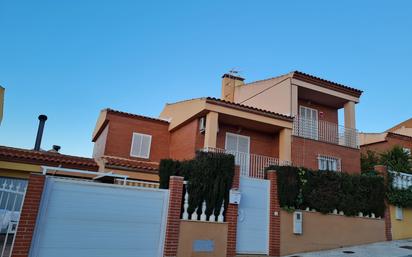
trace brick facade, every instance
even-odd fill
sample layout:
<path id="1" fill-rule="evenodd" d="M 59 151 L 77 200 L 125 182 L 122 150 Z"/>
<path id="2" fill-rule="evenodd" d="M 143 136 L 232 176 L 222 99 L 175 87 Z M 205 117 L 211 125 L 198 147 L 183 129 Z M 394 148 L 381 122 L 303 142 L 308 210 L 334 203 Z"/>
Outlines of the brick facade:
<path id="1" fill-rule="evenodd" d="M 30 174 L 28 185 L 25 198 L 20 217 L 20 219 L 16 234 L 14 245 L 12 252 L 12 257 L 28 257 L 37 218 L 40 204 L 45 182 L 45 176 L 38 174 Z"/>
<path id="2" fill-rule="evenodd" d="M 267 172 L 268 179 L 270 182 L 270 208 L 269 217 L 270 215 L 269 222 L 269 256 L 280 256 L 280 224 L 281 215 L 280 217 L 281 212 L 277 189 L 277 176 L 276 171 L 271 170 Z"/>
<path id="3" fill-rule="evenodd" d="M 169 147 L 170 135 L 168 129 L 169 123 L 161 121 L 135 117 L 124 116 L 117 114 L 109 113 L 107 117 L 110 120 L 109 125 L 109 129 L 105 146 L 104 155 L 113 156 L 137 160 L 158 162 L 162 159 L 169 158 Z M 151 146 L 149 159 L 131 157 L 130 155 L 133 132 L 147 134 L 152 136 Z"/>
<path id="4" fill-rule="evenodd" d="M 198 128 L 198 123 L 199 123 L 198 119 L 195 119 L 182 126 L 171 132 L 170 139 L 170 158 L 178 160 L 192 159 L 195 155 L 195 151 L 200 148 L 203 148 L 203 141 L 201 141 Z"/>
<path id="5" fill-rule="evenodd" d="M 241 135 L 250 137 L 250 153 L 278 158 L 279 154 L 279 136 L 278 132 L 269 133 L 242 128 L 240 130 L 239 126 L 235 126 L 227 124 L 219 124 L 219 132 L 217 136 L 217 143 L 216 141 L 217 148 L 225 149 L 226 133 L 228 132 Z"/>
<path id="6" fill-rule="evenodd" d="M 236 204 L 228 204 L 228 207 L 226 211 L 226 221 L 228 224 L 227 246 L 227 257 L 232 257 L 236 256 L 236 249 L 237 229 L 238 209 L 238 205 Z M 232 188 L 239 188 L 240 184 L 240 171 L 239 166 L 236 166 L 232 186 Z"/>
<path id="7" fill-rule="evenodd" d="M 180 219 L 182 199 L 183 189 L 183 177 L 171 176 L 169 183 L 169 202 L 167 222 L 166 229 L 166 234 L 164 248 L 164 257 L 176 257 L 177 255 L 180 225 Z"/>
<path id="8" fill-rule="evenodd" d="M 303 99 L 299 99 L 298 102 L 300 107 L 301 106 L 307 107 L 318 110 L 318 120 L 321 121 L 325 121 L 330 122 L 336 124 L 338 124 L 338 109 L 315 103 L 312 101 L 308 101 Z"/>
<path id="9" fill-rule="evenodd" d="M 408 136 L 405 136 L 392 133 L 388 133 L 385 139 L 385 141 L 378 142 L 376 143 L 368 144 L 361 146 L 361 153 L 365 153 L 369 150 L 381 153 L 385 151 L 389 150 L 395 146 L 396 145 L 398 145 L 404 148 L 407 148 L 412 150 L 412 138 Z"/>
<path id="10" fill-rule="evenodd" d="M 349 173 L 360 173 L 360 150 L 343 146 L 322 142 L 310 139 L 307 139 L 295 136 L 292 136 L 292 161 L 295 166 L 301 166 L 306 167 L 312 169 L 318 169 L 318 155 L 323 155 L 340 158 L 341 160 L 341 167 L 342 171 Z"/>

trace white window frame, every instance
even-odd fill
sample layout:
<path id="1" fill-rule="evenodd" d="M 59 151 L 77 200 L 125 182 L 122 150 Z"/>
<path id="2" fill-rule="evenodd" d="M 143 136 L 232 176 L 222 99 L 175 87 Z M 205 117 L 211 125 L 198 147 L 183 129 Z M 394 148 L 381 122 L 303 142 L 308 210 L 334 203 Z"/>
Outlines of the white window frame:
<path id="1" fill-rule="evenodd" d="M 299 131 L 300 131 L 299 135 L 306 138 L 317 140 L 319 139 L 319 114 L 317 109 L 311 108 L 300 104 L 299 109 L 299 122 L 300 126 Z M 302 113 L 305 109 L 316 115 L 316 120 L 312 119 L 308 119 L 307 117 L 303 117 Z"/>
<path id="2" fill-rule="evenodd" d="M 145 134 L 136 132 L 133 132 L 132 136 L 132 140 L 130 152 L 130 156 L 140 158 L 149 159 L 151 150 L 151 147 L 152 135 Z M 149 139 L 149 143 L 148 148 L 149 148 L 147 152 L 147 156 L 139 155 L 134 155 L 133 152 L 133 148 L 135 137 L 136 136 L 141 136 L 141 140 L 145 137 L 148 137 Z M 143 141 L 141 141 L 140 146 L 142 146 L 142 142 Z M 140 151 L 141 153 L 141 148 Z"/>
<path id="3" fill-rule="evenodd" d="M 240 166 L 240 170 L 241 176 L 247 176 L 249 175 L 250 165 L 250 138 L 251 137 L 238 134 L 227 132 L 226 131 L 225 140 L 225 150 L 226 152 L 234 155 L 235 157 L 235 164 Z M 240 152 L 238 151 L 238 147 L 239 141 L 237 140 L 236 152 L 231 152 L 234 150 L 229 150 L 227 144 L 228 140 L 228 136 L 234 136 L 234 137 L 247 139 L 248 143 L 248 152 Z"/>
<path id="4" fill-rule="evenodd" d="M 326 170 L 338 172 L 341 172 L 341 159 L 336 157 L 324 155 L 318 155 L 318 166 L 319 170 Z M 322 164 L 322 162 L 326 162 L 326 167 L 324 168 Z M 331 163 L 333 162 L 337 162 L 335 164 Z M 336 167 L 333 167 L 334 166 Z"/>

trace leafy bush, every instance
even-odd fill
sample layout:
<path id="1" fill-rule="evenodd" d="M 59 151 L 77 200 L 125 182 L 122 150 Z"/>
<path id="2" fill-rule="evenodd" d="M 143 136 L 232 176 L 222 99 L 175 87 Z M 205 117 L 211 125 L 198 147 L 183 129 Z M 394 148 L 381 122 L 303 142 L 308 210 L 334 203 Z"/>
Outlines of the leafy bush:
<path id="1" fill-rule="evenodd" d="M 374 170 L 374 166 L 379 164 L 379 156 L 376 152 L 369 150 L 367 150 L 366 154 L 362 153 L 361 156 L 361 173 L 373 171 Z"/>
<path id="2" fill-rule="evenodd" d="M 323 213 L 327 213 L 332 212 L 335 208 L 349 216 L 357 215 L 359 211 L 368 214 L 373 213 L 378 216 L 383 216 L 385 207 L 384 202 L 386 189 L 383 178 L 375 175 L 370 176 L 364 175 L 354 175 L 329 171 L 314 171 L 307 169 L 294 167 L 276 166 L 267 168 L 277 170 L 278 195 L 281 207 L 288 209 L 304 209 L 308 207 Z"/>
<path id="3" fill-rule="evenodd" d="M 168 188 L 170 177 L 174 175 L 183 176 L 186 181 L 188 181 L 189 203 L 188 213 L 192 213 L 198 207 L 198 214 L 200 214 L 203 201 L 206 201 L 206 213 L 208 217 L 214 209 L 217 216 L 223 201 L 225 202 L 225 207 L 228 203 L 229 197 L 229 191 L 232 185 L 234 173 L 234 156 L 232 155 L 217 153 L 198 152 L 193 160 L 181 161 L 173 160 L 169 159 L 161 160 L 159 167 L 160 188 Z"/>
<path id="4" fill-rule="evenodd" d="M 412 187 L 411 187 L 407 189 L 393 189 L 393 188 L 388 192 L 387 197 L 389 202 L 394 205 L 397 206 L 405 208 L 412 208 Z"/>
<path id="5" fill-rule="evenodd" d="M 404 150 L 401 146 L 396 145 L 390 150 L 383 152 L 380 157 L 380 163 L 387 166 L 389 170 L 400 172 L 410 173 L 411 171 L 411 164 L 410 155 L 406 152 Z"/>

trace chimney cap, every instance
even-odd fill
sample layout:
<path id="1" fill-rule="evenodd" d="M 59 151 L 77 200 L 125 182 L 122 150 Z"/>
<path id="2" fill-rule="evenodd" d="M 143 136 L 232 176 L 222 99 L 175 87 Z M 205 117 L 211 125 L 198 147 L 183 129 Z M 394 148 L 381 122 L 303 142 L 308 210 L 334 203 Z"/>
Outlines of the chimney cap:
<path id="1" fill-rule="evenodd" d="M 47 116 L 43 114 L 42 114 L 38 116 L 38 119 L 41 121 L 46 121 L 47 120 Z"/>
<path id="2" fill-rule="evenodd" d="M 232 74 L 225 73 L 222 77 L 223 78 L 228 78 L 237 80 L 242 81 L 246 80 L 245 79 L 241 77 L 232 75 Z"/>

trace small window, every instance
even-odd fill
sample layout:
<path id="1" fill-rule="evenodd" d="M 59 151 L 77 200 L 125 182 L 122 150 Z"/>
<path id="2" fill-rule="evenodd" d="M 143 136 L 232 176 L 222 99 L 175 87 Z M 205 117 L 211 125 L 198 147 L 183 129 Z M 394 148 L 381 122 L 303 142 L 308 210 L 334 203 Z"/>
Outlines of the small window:
<path id="1" fill-rule="evenodd" d="M 411 155 L 411 149 L 409 148 L 403 148 L 403 151 L 409 155 Z"/>
<path id="2" fill-rule="evenodd" d="M 395 216 L 397 220 L 403 220 L 403 209 L 400 207 L 396 206 L 395 209 Z"/>
<path id="3" fill-rule="evenodd" d="M 150 154 L 151 140 L 152 136 L 150 135 L 143 134 L 139 133 L 133 133 L 130 156 L 135 157 L 144 158 L 148 159 Z"/>
<path id="4" fill-rule="evenodd" d="M 338 158 L 328 156 L 324 156 L 320 155 L 318 158 L 318 166 L 319 170 L 339 171 L 341 171 L 341 160 Z"/>

